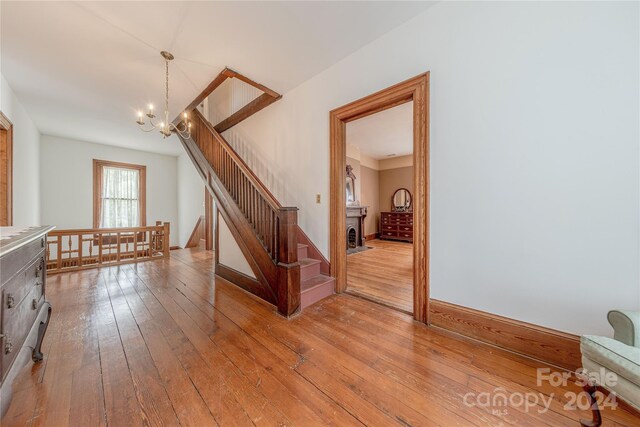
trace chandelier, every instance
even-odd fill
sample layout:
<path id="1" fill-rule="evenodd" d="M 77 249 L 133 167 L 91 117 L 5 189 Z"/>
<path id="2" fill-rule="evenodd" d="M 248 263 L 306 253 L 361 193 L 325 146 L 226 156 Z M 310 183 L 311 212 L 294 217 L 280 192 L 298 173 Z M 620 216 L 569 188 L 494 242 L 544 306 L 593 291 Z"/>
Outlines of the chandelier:
<path id="1" fill-rule="evenodd" d="M 142 131 L 147 132 L 157 130 L 162 134 L 164 139 L 171 136 L 172 132 L 176 132 L 186 139 L 190 138 L 191 124 L 188 120 L 188 116 L 186 112 L 183 113 L 181 121 L 176 126 L 169 121 L 169 62 L 174 59 L 173 55 L 166 51 L 159 52 L 165 61 L 165 97 L 164 120 L 159 123 L 154 121 L 155 117 L 153 104 L 148 104 L 148 112 L 145 114 L 141 111 L 138 111 L 138 118 L 136 122 Z M 149 120 L 150 127 L 147 126 L 144 118 L 145 115 Z"/>

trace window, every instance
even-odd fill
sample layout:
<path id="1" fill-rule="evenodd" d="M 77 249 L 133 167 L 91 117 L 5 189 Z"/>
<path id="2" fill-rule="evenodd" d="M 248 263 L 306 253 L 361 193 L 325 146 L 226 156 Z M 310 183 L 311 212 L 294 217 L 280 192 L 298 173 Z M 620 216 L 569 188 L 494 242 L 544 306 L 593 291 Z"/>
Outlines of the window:
<path id="1" fill-rule="evenodd" d="M 94 159 L 94 228 L 108 228 L 137 227 L 146 225 L 146 166 L 98 160 Z"/>

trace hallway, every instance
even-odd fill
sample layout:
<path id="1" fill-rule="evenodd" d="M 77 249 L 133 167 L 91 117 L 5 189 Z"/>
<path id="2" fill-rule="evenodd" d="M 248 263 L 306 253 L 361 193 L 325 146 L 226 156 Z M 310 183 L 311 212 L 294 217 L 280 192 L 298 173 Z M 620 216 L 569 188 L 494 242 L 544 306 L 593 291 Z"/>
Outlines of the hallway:
<path id="1" fill-rule="evenodd" d="M 375 425 L 496 425 L 500 423 L 523 425 L 577 425 L 577 418 L 590 415 L 585 411 L 564 410 L 566 389 L 536 386 L 536 368 L 544 365 L 413 321 L 410 316 L 348 295 L 332 295 L 289 321 L 276 314 L 273 307 L 220 279 L 214 279 L 212 252 L 191 249 L 171 251 L 171 259 L 50 276 L 46 286 L 53 308 L 53 320 L 44 341 L 45 361 L 23 371 L 15 384 L 14 399 L 1 425 L 6 426 L 92 426 L 181 425 L 185 426 L 232 425 Z M 556 393 L 549 411 L 540 414 L 536 408 L 509 407 L 499 414 L 490 408 L 465 404 L 464 395 L 492 391 L 500 386 L 512 393 Z M 636 420 L 620 409 L 603 413 L 606 422 L 629 425 Z M 567 390 L 579 391 L 574 385 Z"/>

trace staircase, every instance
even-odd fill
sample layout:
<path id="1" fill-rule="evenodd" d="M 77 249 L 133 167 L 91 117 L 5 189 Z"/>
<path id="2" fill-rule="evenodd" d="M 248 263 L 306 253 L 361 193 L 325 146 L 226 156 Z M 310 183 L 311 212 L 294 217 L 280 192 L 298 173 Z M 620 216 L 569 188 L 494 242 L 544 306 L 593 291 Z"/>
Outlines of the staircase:
<path id="1" fill-rule="evenodd" d="M 283 207 L 221 134 L 243 120 L 279 99 L 279 94 L 229 69 L 224 69 L 212 82 L 185 110 L 189 114 L 192 125 L 189 139 L 177 132 L 182 144 L 204 182 L 207 189 L 216 201 L 216 205 L 256 277 L 240 275 L 216 261 L 216 273 L 246 290 L 275 305 L 281 314 L 288 317 L 334 292 L 335 278 L 329 277 L 329 264 L 297 224 L 297 207 Z M 264 93 L 217 124 L 210 123 L 196 107 L 200 104 L 226 80 L 236 78 L 255 87 Z M 180 123 L 180 117 L 173 121 L 176 125 Z"/>
<path id="2" fill-rule="evenodd" d="M 298 242 L 298 258 L 300 265 L 300 287 L 301 295 L 300 308 L 301 310 L 330 295 L 334 292 L 335 279 L 328 275 L 321 273 L 321 266 L 322 260 L 315 258 L 311 258 L 308 253 L 309 246 Z"/>

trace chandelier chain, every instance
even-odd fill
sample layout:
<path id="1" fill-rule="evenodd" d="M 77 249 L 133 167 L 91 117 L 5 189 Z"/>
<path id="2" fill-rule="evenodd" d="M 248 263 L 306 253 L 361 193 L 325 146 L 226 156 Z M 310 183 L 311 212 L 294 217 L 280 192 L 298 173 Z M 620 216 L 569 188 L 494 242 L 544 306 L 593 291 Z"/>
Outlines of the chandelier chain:
<path id="1" fill-rule="evenodd" d="M 146 123 L 144 118 L 145 114 L 141 111 L 138 111 L 138 119 L 136 122 L 144 132 L 149 132 L 155 129 L 160 131 L 164 138 L 171 136 L 172 132 L 177 132 L 182 138 L 190 138 L 191 123 L 188 119 L 188 115 L 186 111 L 183 112 L 181 120 L 175 124 L 169 121 L 169 62 L 175 58 L 170 52 L 162 51 L 161 54 L 165 61 L 165 83 L 164 116 L 164 120 L 157 125 L 153 120 L 156 116 L 153 111 L 153 105 L 149 103 L 149 109 L 145 116 L 148 117 L 150 127 L 145 127 Z"/>
<path id="2" fill-rule="evenodd" d="M 168 112 L 169 108 L 169 60 L 165 59 L 166 76 L 165 81 L 165 94 L 166 92 L 165 101 L 165 111 Z"/>

